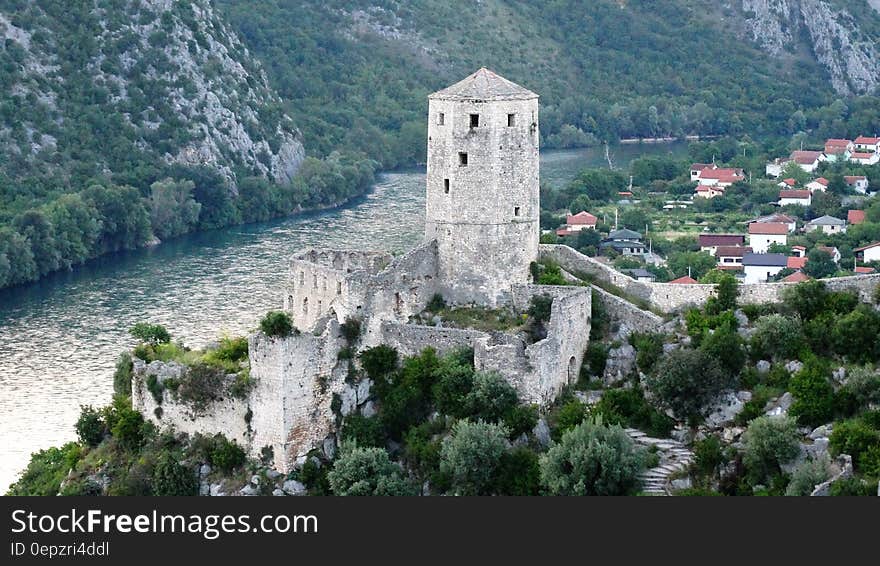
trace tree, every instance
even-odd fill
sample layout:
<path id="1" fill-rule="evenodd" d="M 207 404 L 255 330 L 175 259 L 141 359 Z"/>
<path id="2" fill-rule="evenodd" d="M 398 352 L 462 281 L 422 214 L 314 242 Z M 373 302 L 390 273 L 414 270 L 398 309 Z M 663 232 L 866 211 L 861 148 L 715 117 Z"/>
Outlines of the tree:
<path id="1" fill-rule="evenodd" d="M 785 496 L 809 496 L 814 490 L 816 486 L 822 483 L 831 477 L 830 461 L 827 455 L 824 455 L 803 461 L 792 473 L 792 477 L 785 491 Z"/>
<path id="2" fill-rule="evenodd" d="M 266 336 L 275 337 L 286 337 L 297 333 L 296 329 L 293 325 L 292 319 L 288 313 L 284 311 L 269 311 L 260 322 L 260 329 Z"/>
<path id="3" fill-rule="evenodd" d="M 708 313 L 711 310 L 714 315 L 724 311 L 737 309 L 737 299 L 739 292 L 738 284 L 734 276 L 728 273 L 724 273 L 718 280 L 715 291 L 715 295 L 711 297 L 706 309 Z"/>
<path id="4" fill-rule="evenodd" d="M 14 219 L 13 227 L 29 242 L 39 276 L 58 269 L 60 263 L 60 255 L 56 245 L 54 229 L 44 213 L 34 210 L 29 210 Z"/>
<path id="5" fill-rule="evenodd" d="M 744 346 L 744 340 L 730 323 L 726 322 L 718 327 L 714 331 L 706 334 L 701 341 L 700 349 L 712 358 L 718 361 L 721 365 L 730 375 L 735 376 L 739 375 L 745 363 L 747 355 Z"/>
<path id="6" fill-rule="evenodd" d="M 789 413 L 798 420 L 800 424 L 810 426 L 817 426 L 828 422 L 832 419 L 835 407 L 834 390 L 829 380 L 830 372 L 824 363 L 820 363 L 818 359 L 811 357 L 806 362 L 803 368 L 792 377 L 789 383 L 789 389 L 794 397 L 794 401 L 790 408 Z"/>
<path id="7" fill-rule="evenodd" d="M 389 346 L 383 344 L 381 345 L 367 349 L 360 353 L 359 357 L 362 367 L 369 377 L 375 381 L 383 378 L 395 370 L 398 366 L 399 358 L 397 350 Z"/>
<path id="8" fill-rule="evenodd" d="M 152 485 L 154 496 L 197 496 L 198 484 L 194 470 L 183 465 L 176 461 L 169 452 L 165 451 L 160 457 L 152 474 Z"/>
<path id="9" fill-rule="evenodd" d="M 836 321 L 831 332 L 831 340 L 835 351 L 855 363 L 866 363 L 880 360 L 880 318 L 880 314 L 870 306 L 862 304 Z"/>
<path id="10" fill-rule="evenodd" d="M 78 437 L 83 444 L 93 447 L 98 445 L 103 440 L 106 430 L 106 426 L 103 420 L 101 412 L 94 409 L 90 406 L 82 406 L 80 415 L 75 426 Z"/>
<path id="11" fill-rule="evenodd" d="M 752 420 L 743 436 L 744 451 L 743 456 L 743 462 L 753 483 L 758 483 L 764 481 L 781 472 L 781 466 L 793 460 L 800 452 L 800 436 L 794 419 L 786 416 L 762 416 Z"/>
<path id="12" fill-rule="evenodd" d="M 646 226 L 650 228 L 651 222 L 650 217 L 646 211 L 640 208 L 634 207 L 629 207 L 624 210 L 620 217 L 620 225 L 627 228 L 640 232 L 645 232 Z"/>
<path id="13" fill-rule="evenodd" d="M 675 252 L 668 255 L 668 266 L 676 276 L 680 277 L 688 275 L 690 270 L 690 276 L 697 280 L 715 267 L 716 263 L 714 258 L 705 252 Z"/>
<path id="14" fill-rule="evenodd" d="M 339 496 L 396 496 L 415 495 L 415 488 L 405 479 L 402 469 L 390 460 L 387 452 L 381 448 L 360 448 L 354 446 L 343 448 L 342 453 L 327 476 L 333 494 Z"/>
<path id="15" fill-rule="evenodd" d="M 804 273 L 816 279 L 828 277 L 837 272 L 837 265 L 829 253 L 820 249 L 813 249 L 808 254 L 808 260 L 803 269 Z"/>
<path id="16" fill-rule="evenodd" d="M 778 314 L 772 314 L 760 318 L 755 325 L 755 331 L 750 340 L 750 346 L 754 358 L 769 359 L 789 359 L 798 356 L 805 344 L 803 332 L 800 321 Z"/>
<path id="17" fill-rule="evenodd" d="M 482 422 L 458 421 L 453 425 L 450 435 L 443 440 L 441 451 L 440 470 L 451 478 L 452 489 L 456 495 L 487 495 L 491 493 L 496 474 L 501 462 L 501 458 L 508 448 L 507 431 L 503 425 Z"/>
<path id="18" fill-rule="evenodd" d="M 516 391 L 505 378 L 494 372 L 475 372 L 473 379 L 473 387 L 466 397 L 465 402 L 469 414 L 472 418 L 490 422 L 498 422 L 512 410 L 519 403 Z"/>
<path id="19" fill-rule="evenodd" d="M 824 282 L 816 280 L 801 283 L 791 288 L 787 289 L 783 292 L 783 303 L 786 308 L 798 314 L 803 321 L 812 320 L 826 309 L 829 293 Z"/>
<path id="20" fill-rule="evenodd" d="M 201 205 L 194 200 L 192 196 L 194 185 L 193 181 L 176 181 L 169 178 L 151 184 L 150 207 L 150 214 L 153 231 L 159 238 L 165 239 L 188 233 L 198 222 Z"/>
<path id="21" fill-rule="evenodd" d="M 705 405 L 719 393 L 735 384 L 735 375 L 723 370 L 719 362 L 704 351 L 682 348 L 671 352 L 659 362 L 646 382 L 648 386 L 663 406 L 671 409 L 680 418 L 694 418 L 700 416 Z"/>
<path id="22" fill-rule="evenodd" d="M 165 327 L 159 324 L 137 323 L 128 332 L 142 343 L 146 343 L 154 346 L 161 344 L 169 343 L 171 338 L 170 334 Z"/>
<path id="23" fill-rule="evenodd" d="M 645 454 L 619 425 L 608 426 L 598 417 L 586 421 L 563 434 L 561 441 L 552 447 L 540 460 L 541 483 L 551 495 L 577 496 L 596 495 L 626 495 L 634 493 L 639 487 L 639 474 L 645 467 Z"/>

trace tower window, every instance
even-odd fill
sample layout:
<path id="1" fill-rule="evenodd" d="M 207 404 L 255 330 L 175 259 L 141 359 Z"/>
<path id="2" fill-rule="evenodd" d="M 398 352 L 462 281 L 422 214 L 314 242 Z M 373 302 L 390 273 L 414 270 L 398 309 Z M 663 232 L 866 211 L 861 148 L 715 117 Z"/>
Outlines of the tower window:
<path id="1" fill-rule="evenodd" d="M 507 114 L 507 127 L 514 127 L 516 122 L 516 115 L 512 113 L 508 113 L 510 114 Z"/>
<path id="2" fill-rule="evenodd" d="M 442 126 L 443 125 L 445 124 L 445 114 L 441 112 L 441 113 L 438 114 L 437 124 Z"/>
<path id="3" fill-rule="evenodd" d="M 514 207 L 514 216 L 518 217 L 519 215 L 520 217 L 520 207 L 516 206 L 518 207 Z"/>
<path id="4" fill-rule="evenodd" d="M 468 154 L 464 152 L 460 152 L 459 155 L 459 165 L 463 167 L 468 165 Z"/>
<path id="5" fill-rule="evenodd" d="M 475 128 L 479 127 L 479 114 L 470 114 L 470 128 Z"/>
<path id="6" fill-rule="evenodd" d="M 448 179 L 444 179 L 444 192 L 445 194 L 449 194 L 450 190 L 450 179 L 446 178 Z"/>

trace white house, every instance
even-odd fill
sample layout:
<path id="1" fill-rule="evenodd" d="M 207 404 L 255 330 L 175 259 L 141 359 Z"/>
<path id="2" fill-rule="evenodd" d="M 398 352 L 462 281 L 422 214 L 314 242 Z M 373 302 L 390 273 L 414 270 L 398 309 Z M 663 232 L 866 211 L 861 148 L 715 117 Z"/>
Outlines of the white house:
<path id="1" fill-rule="evenodd" d="M 825 192 L 827 189 L 829 182 L 826 178 L 822 177 L 816 179 L 805 185 L 805 188 L 809 190 L 814 193 L 818 191 Z"/>
<path id="2" fill-rule="evenodd" d="M 845 176 L 844 179 L 847 185 L 854 190 L 862 194 L 867 194 L 869 187 L 869 183 L 868 179 L 864 176 Z"/>
<path id="3" fill-rule="evenodd" d="M 797 181 L 792 178 L 787 178 L 777 184 L 780 188 L 785 189 L 793 189 L 797 185 Z"/>
<path id="4" fill-rule="evenodd" d="M 690 169 L 690 175 L 691 181 L 698 181 L 700 177 L 700 174 L 704 169 L 713 167 L 713 164 L 693 163 Z"/>
<path id="5" fill-rule="evenodd" d="M 862 247 L 854 249 L 857 258 L 861 261 L 865 263 L 880 261 L 880 242 L 876 242 Z"/>
<path id="6" fill-rule="evenodd" d="M 841 253 L 837 247 L 825 246 L 816 246 L 816 249 L 826 252 L 831 258 L 835 263 L 839 263 L 841 258 Z"/>
<path id="7" fill-rule="evenodd" d="M 709 186 L 698 184 L 695 190 L 694 196 L 697 197 L 710 199 L 715 197 L 724 195 L 725 188 L 720 186 Z"/>
<path id="8" fill-rule="evenodd" d="M 752 252 L 752 248 L 741 246 L 719 246 L 716 250 L 714 254 L 717 260 L 717 267 L 723 269 L 741 269 L 744 256 Z"/>
<path id="9" fill-rule="evenodd" d="M 880 137 L 874 137 L 858 136 L 854 142 L 855 150 L 868 153 L 877 153 L 880 149 Z"/>
<path id="10" fill-rule="evenodd" d="M 790 160 L 798 164 L 805 172 L 812 173 L 818 168 L 820 162 L 823 158 L 823 153 L 819 151 L 811 151 L 799 150 L 791 153 Z"/>
<path id="11" fill-rule="evenodd" d="M 575 234 L 580 231 L 586 229 L 595 229 L 598 221 L 597 217 L 585 211 L 583 211 L 573 215 L 567 215 L 566 225 L 556 230 L 557 236 L 567 236 Z"/>
<path id="12" fill-rule="evenodd" d="M 880 160 L 880 154 L 872 152 L 855 152 L 849 157 L 850 162 L 862 165 L 868 166 L 877 164 Z"/>
<path id="13" fill-rule="evenodd" d="M 776 243 L 783 245 L 787 245 L 788 226 L 783 223 L 766 223 L 754 222 L 749 225 L 749 244 L 755 254 L 765 254 L 771 244 Z"/>
<path id="14" fill-rule="evenodd" d="M 806 257 L 806 248 L 800 245 L 796 245 L 791 247 L 791 249 L 793 256 L 801 258 Z"/>
<path id="15" fill-rule="evenodd" d="M 744 276 L 743 283 L 750 284 L 765 282 L 772 278 L 782 270 L 787 267 L 788 260 L 787 256 L 780 254 L 769 254 L 751 253 L 744 256 L 742 261 Z"/>
<path id="16" fill-rule="evenodd" d="M 835 161 L 848 159 L 850 154 L 854 150 L 854 145 L 853 141 L 845 139 L 828 139 L 825 143 L 824 152 L 825 160 L 833 162 Z"/>
<path id="17" fill-rule="evenodd" d="M 805 231 L 807 232 L 820 231 L 826 234 L 846 233 L 846 221 L 838 218 L 826 215 L 810 221 L 805 226 Z"/>
<path id="18" fill-rule="evenodd" d="M 707 186 L 727 187 L 746 178 L 742 169 L 726 168 L 720 168 L 715 165 L 708 166 L 698 170 L 694 168 L 703 164 L 694 164 L 691 170 L 692 180 L 697 181 L 700 185 Z M 697 171 L 697 175 L 695 179 L 693 176 L 695 171 Z"/>
<path id="19" fill-rule="evenodd" d="M 812 193 L 808 190 L 781 190 L 779 194 L 779 200 L 778 202 L 779 206 L 794 205 L 798 205 L 806 207 L 810 206 L 812 202 Z"/>
<path id="20" fill-rule="evenodd" d="M 786 214 L 780 213 L 776 213 L 771 215 L 758 218 L 751 222 L 766 223 L 782 223 L 787 225 L 789 234 L 796 231 L 797 223 L 796 219 Z"/>
<path id="21" fill-rule="evenodd" d="M 707 234 L 706 233 L 698 235 L 698 243 L 701 251 L 710 253 L 711 255 L 715 255 L 717 248 L 723 246 L 729 247 L 742 246 L 745 244 L 745 235 L 741 234 Z"/>

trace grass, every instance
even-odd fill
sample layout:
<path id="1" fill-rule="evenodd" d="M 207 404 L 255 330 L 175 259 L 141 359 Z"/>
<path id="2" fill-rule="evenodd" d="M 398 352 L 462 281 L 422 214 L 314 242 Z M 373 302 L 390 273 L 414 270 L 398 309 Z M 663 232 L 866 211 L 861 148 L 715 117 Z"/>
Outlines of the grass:
<path id="1" fill-rule="evenodd" d="M 492 309 L 477 307 L 457 307 L 453 308 L 444 308 L 438 313 L 445 325 L 457 328 L 473 329 L 483 331 L 507 331 L 525 329 L 527 315 L 516 313 L 508 309 Z"/>

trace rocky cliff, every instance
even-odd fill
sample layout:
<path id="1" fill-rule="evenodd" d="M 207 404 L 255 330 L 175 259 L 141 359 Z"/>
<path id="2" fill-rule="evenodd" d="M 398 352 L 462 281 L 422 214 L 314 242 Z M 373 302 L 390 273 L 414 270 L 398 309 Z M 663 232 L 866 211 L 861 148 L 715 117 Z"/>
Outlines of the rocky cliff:
<path id="1" fill-rule="evenodd" d="M 209 0 L 125 0 L 110 3 L 87 0 L 72 2 L 29 2 L 0 7 L 0 29 L 2 66 L 0 86 L 0 154 L 29 170 L 48 163 L 62 171 L 67 157 L 72 162 L 91 161 L 98 170 L 119 172 L 129 166 L 128 155 L 143 156 L 142 161 L 213 165 L 231 180 L 240 172 L 263 175 L 279 182 L 289 181 L 305 156 L 299 133 L 281 109 L 281 100 L 269 87 L 264 71 L 227 25 L 215 13 Z"/>
<path id="2" fill-rule="evenodd" d="M 806 48 L 826 70 L 834 88 L 839 94 L 864 94 L 874 92 L 880 84 L 880 55 L 877 39 L 871 31 L 876 28 L 876 14 L 867 9 L 865 2 L 836 2 L 828 0 L 741 0 L 741 7 L 744 13 L 745 33 L 763 49 L 774 56 L 794 55 Z M 871 5 L 876 9 L 880 2 Z"/>

